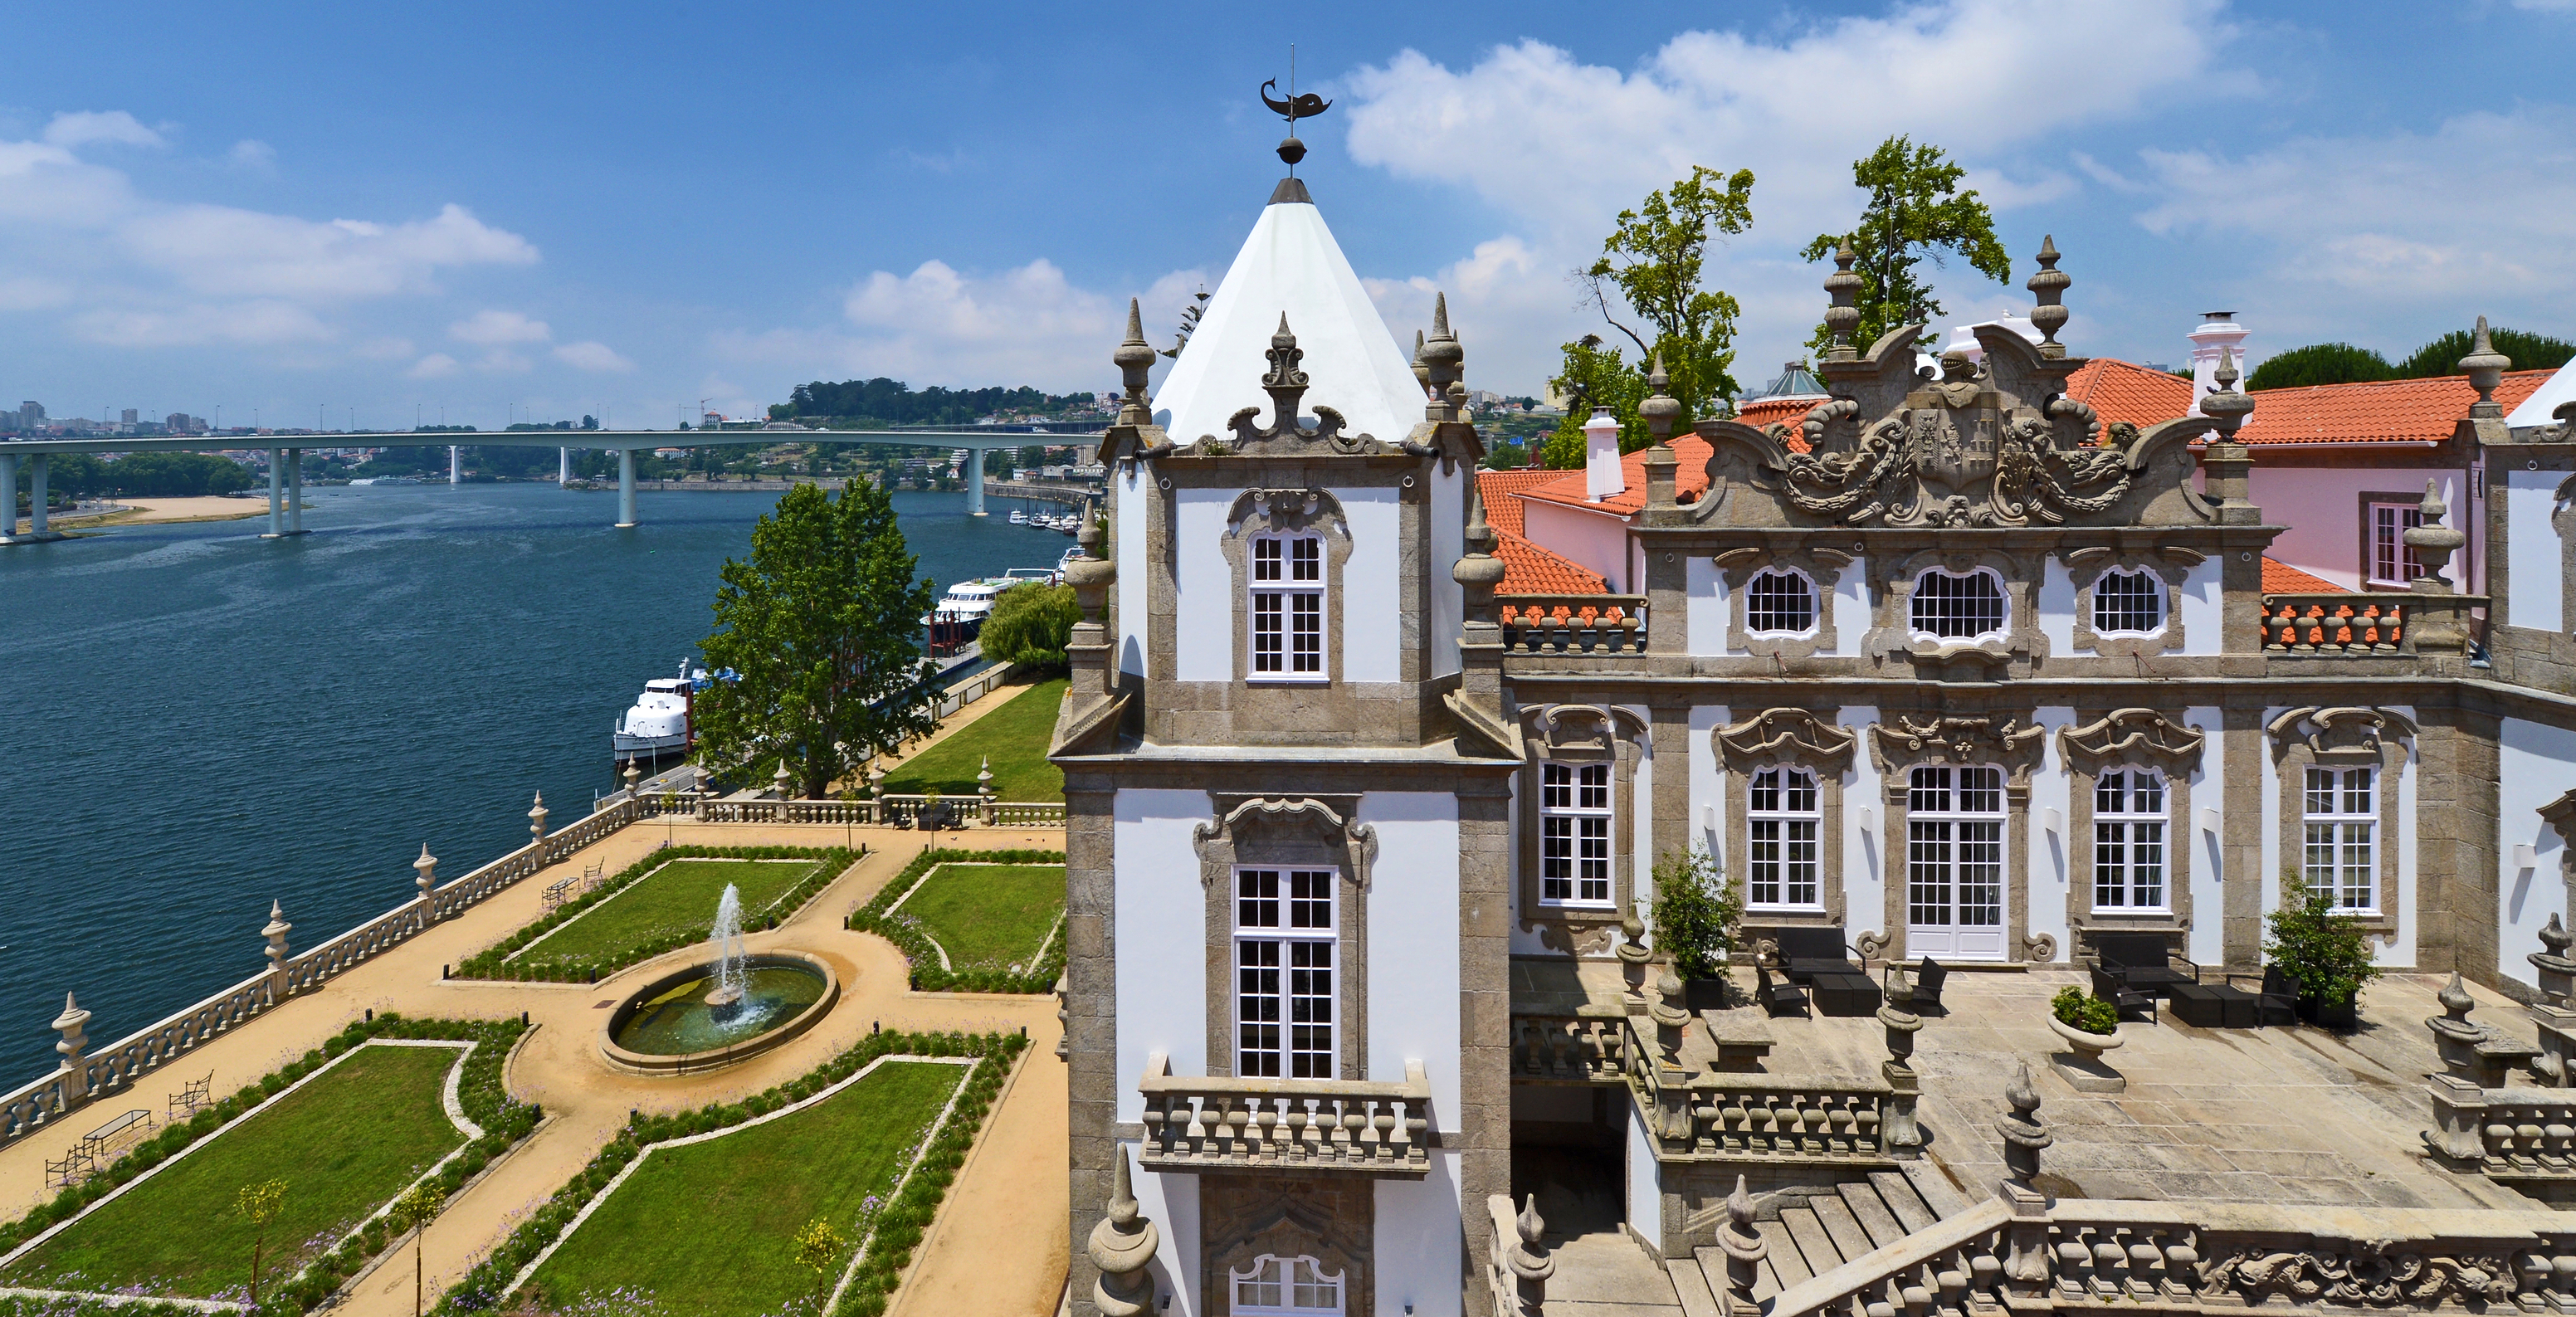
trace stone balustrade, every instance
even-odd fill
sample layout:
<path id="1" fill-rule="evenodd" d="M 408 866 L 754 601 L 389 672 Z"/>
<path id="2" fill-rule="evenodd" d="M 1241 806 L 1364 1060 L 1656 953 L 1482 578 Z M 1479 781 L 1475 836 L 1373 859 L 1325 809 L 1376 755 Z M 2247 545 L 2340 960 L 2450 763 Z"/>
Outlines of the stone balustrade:
<path id="1" fill-rule="evenodd" d="M 2483 1211 L 2340 1206 L 2328 1209 L 2239 1203 L 2051 1200 L 2026 1192 L 1991 1200 L 1785 1290 L 1771 1303 L 1768 1317 L 1965 1317 L 2049 1310 L 2099 1312 L 2108 1304 L 2161 1313 L 2235 1311 L 2272 1305 L 2421 1312 L 2566 1311 L 2576 1308 L 2576 1218 L 2542 1209 Z"/>
<path id="2" fill-rule="evenodd" d="M 1895 1164 L 1881 1140 L 1890 1086 L 1874 1080 L 1746 1074 L 1704 1073 L 1683 1078 L 1667 1073 L 1654 1093 L 1659 1160 L 1741 1160 L 1752 1158 L 1887 1166 Z"/>
<path id="3" fill-rule="evenodd" d="M 1145 1101 L 1140 1165 L 1160 1171 L 1239 1171 L 1350 1172 L 1385 1178 L 1421 1179 L 1429 1170 L 1430 1087 L 1420 1061 L 1408 1061 L 1403 1083 L 1172 1076 L 1166 1053 L 1152 1053 L 1138 1087 Z"/>
<path id="4" fill-rule="evenodd" d="M 1508 1195 L 1488 1195 L 1487 1214 L 1491 1229 L 1486 1258 L 1486 1280 L 1493 1317 L 1542 1317 L 1546 1286 L 1555 1269 L 1555 1260 L 1543 1246 L 1544 1220 L 1536 1213 L 1534 1194 L 1520 1213 L 1515 1213 Z"/>
<path id="5" fill-rule="evenodd" d="M 1512 1022 L 1512 1075 L 1515 1080 L 1557 1080 L 1580 1083 L 1624 1081 L 1635 1036 L 1617 1007 L 1583 1008 L 1572 1014 L 1514 1014 Z"/>
<path id="6" fill-rule="evenodd" d="M 1634 595 L 1507 595 L 1494 600 L 1499 616 L 1504 651 L 1513 654 L 1639 654 L 1645 649 L 1647 637 L 1646 598 Z"/>
<path id="7" fill-rule="evenodd" d="M 2576 1091 L 2553 1087 L 2484 1088 L 2457 1075 L 2431 1075 L 2429 1089 L 2436 1128 L 2423 1134 L 2428 1150 L 2453 1169 L 2481 1172 L 2501 1182 L 2531 1184 L 2550 1181 L 2576 1190 Z"/>
<path id="8" fill-rule="evenodd" d="M 2263 650 L 2269 655 L 2286 657 L 2343 657 L 2392 656 L 2407 652 L 2404 646 L 2406 613 L 2413 601 L 2413 595 L 2383 593 L 2268 594 L 2263 597 L 2261 624 Z"/>

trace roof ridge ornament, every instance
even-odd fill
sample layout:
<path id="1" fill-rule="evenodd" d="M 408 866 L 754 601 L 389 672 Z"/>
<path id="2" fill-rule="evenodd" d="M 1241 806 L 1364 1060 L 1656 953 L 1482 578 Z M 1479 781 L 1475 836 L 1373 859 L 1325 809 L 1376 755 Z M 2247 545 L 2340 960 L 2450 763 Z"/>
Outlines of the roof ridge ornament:
<path id="1" fill-rule="evenodd" d="M 1131 297 L 1125 340 L 1113 354 L 1113 363 L 1120 367 L 1126 398 L 1119 419 L 1121 425 L 1141 426 L 1153 423 L 1147 394 L 1148 376 L 1156 354 L 1144 338 L 1139 300 Z"/>
<path id="2" fill-rule="evenodd" d="M 2493 396 L 2503 373 L 2512 367 L 2511 359 L 2493 348 L 2487 317 L 2481 315 L 2477 320 L 2471 351 L 2456 363 L 2480 395 L 2470 414 L 2477 417 L 2502 416 L 2502 408 Z"/>
<path id="3" fill-rule="evenodd" d="M 1837 271 L 1823 282 L 1832 300 L 1831 307 L 1824 313 L 1824 322 L 1831 336 L 1830 344 L 1823 356 L 1824 361 L 1845 362 L 1857 360 L 1858 353 L 1852 342 L 1852 335 L 1859 323 L 1860 315 L 1855 298 L 1863 279 L 1851 270 L 1857 255 L 1847 235 L 1840 243 L 1834 255 Z"/>
<path id="4" fill-rule="evenodd" d="M 1240 407 L 1226 422 L 1241 450 L 1287 441 L 1325 444 L 1332 452 L 1352 454 L 1383 451 L 1371 435 L 1340 433 L 1347 422 L 1337 410 L 1321 404 L 1312 409 L 1318 423 L 1311 429 L 1300 424 L 1301 403 L 1309 385 L 1309 375 L 1299 367 L 1303 353 L 1283 311 L 1265 354 L 1272 367 L 1262 378 L 1262 388 L 1272 397 L 1273 421 L 1266 429 L 1257 423 L 1259 406 Z"/>
<path id="5" fill-rule="evenodd" d="M 1272 112 L 1282 115 L 1287 125 L 1287 134 L 1277 148 L 1277 153 L 1290 169 L 1290 177 L 1294 177 L 1294 168 L 1304 157 L 1307 148 L 1295 135 L 1295 124 L 1298 119 L 1316 117 L 1330 108 L 1331 103 L 1314 93 L 1297 94 L 1294 89 L 1294 49 L 1291 45 L 1290 95 L 1284 100 L 1276 99 L 1270 94 L 1277 86 L 1278 79 L 1271 79 L 1262 84 L 1261 99 Z"/>
<path id="6" fill-rule="evenodd" d="M 2065 346 L 2055 337 L 2071 315 L 2061 303 L 2063 293 L 2071 283 L 2071 276 L 2055 269 L 2060 256 L 2053 244 L 2053 235 L 2044 235 L 2043 244 L 2035 259 L 2042 268 L 2028 280 L 2026 286 L 2035 296 L 2037 303 L 2029 319 L 2043 335 L 2038 351 L 2041 357 L 2052 360 L 2063 359 L 2067 354 Z"/>

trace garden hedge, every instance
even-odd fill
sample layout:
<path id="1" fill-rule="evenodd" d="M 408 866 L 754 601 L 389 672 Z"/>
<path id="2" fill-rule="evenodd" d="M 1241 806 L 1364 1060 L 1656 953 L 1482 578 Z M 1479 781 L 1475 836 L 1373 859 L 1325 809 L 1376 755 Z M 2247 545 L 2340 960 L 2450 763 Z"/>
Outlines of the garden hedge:
<path id="1" fill-rule="evenodd" d="M 937 950 L 915 922 L 902 915 L 887 912 L 934 867 L 950 863 L 987 863 L 1020 865 L 1065 864 L 1063 852 L 1025 849 L 970 851 L 933 848 L 925 851 L 846 920 L 848 929 L 873 932 L 898 946 L 909 962 L 909 985 L 912 990 L 1017 994 L 1051 994 L 1064 969 L 1066 939 L 1060 926 L 1036 963 L 1023 973 L 984 969 L 952 971 L 943 967 Z"/>
<path id="2" fill-rule="evenodd" d="M 816 859 L 816 872 L 774 901 L 777 922 L 791 917 L 866 853 L 864 846 L 855 851 L 845 848 L 665 846 L 605 880 L 599 887 L 563 905 L 454 967 L 457 978 L 583 983 L 592 982 L 635 964 L 704 940 L 696 936 L 674 935 L 632 948 L 625 956 L 557 962 L 509 963 L 506 958 L 672 860 L 698 858 L 759 860 L 776 859 Z"/>

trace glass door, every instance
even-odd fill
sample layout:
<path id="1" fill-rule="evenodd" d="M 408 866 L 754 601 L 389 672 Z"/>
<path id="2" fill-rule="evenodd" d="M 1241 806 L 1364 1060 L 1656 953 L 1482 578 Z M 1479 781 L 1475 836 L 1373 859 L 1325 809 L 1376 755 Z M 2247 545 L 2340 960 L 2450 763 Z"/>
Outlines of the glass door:
<path id="1" fill-rule="evenodd" d="M 2005 935 L 2005 814 L 2002 769 L 1989 766 L 1943 766 L 1914 768 L 1909 784 L 1907 878 L 1907 955 L 1957 961 L 2001 961 L 2008 958 Z"/>

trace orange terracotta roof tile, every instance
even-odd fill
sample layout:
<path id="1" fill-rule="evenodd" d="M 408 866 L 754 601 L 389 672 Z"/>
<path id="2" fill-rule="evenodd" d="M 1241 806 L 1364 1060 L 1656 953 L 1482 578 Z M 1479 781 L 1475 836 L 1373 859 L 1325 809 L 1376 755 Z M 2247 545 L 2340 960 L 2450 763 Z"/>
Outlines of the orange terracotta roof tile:
<path id="1" fill-rule="evenodd" d="M 2142 428 L 2179 418 L 2192 408 L 2194 381 L 2112 358 L 2093 358 L 2066 379 L 2065 397 L 2091 406 L 2105 427 L 2122 421 Z"/>
<path id="2" fill-rule="evenodd" d="M 2326 580 L 2280 562 L 2266 555 L 2261 561 L 2261 588 L 2265 594 L 2298 593 L 2340 593 L 2343 589 Z"/>
<path id="3" fill-rule="evenodd" d="M 2465 375 L 2431 378 L 2254 391 L 2255 410 L 2239 432 L 2240 441 L 2249 445 L 2384 443 L 2404 442 L 2434 444 L 2449 438 L 2477 398 Z M 2508 412 L 2539 389 L 2553 370 L 2507 372 L 2495 394 L 2497 400 Z"/>
<path id="4" fill-rule="evenodd" d="M 1757 430 L 1774 423 L 1790 424 L 1793 431 L 1808 412 L 1829 399 L 1813 396 L 1793 396 L 1778 398 L 1763 398 L 1743 403 L 1734 419 Z"/>
<path id="5" fill-rule="evenodd" d="M 1477 475 L 1479 495 L 1484 505 L 1488 524 L 1496 530 L 1518 536 L 1524 534 L 1523 507 L 1516 494 L 1522 490 L 1562 479 L 1566 472 L 1541 469 L 1502 471 L 1480 470 Z"/>
<path id="6" fill-rule="evenodd" d="M 1523 499 L 1536 498 L 1625 518 L 1643 509 L 1646 497 L 1644 459 L 1647 450 L 1642 449 L 1622 457 L 1625 492 L 1595 502 L 1587 501 L 1585 472 L 1579 471 L 1556 473 L 1560 479 L 1518 491 Z M 1708 488 L 1707 465 L 1713 450 L 1707 441 L 1692 433 L 1675 436 L 1670 443 L 1676 458 L 1676 497 L 1688 504 Z"/>
<path id="7" fill-rule="evenodd" d="M 1606 594 L 1606 583 L 1600 575 L 1519 535 L 1496 528 L 1497 543 L 1494 555 L 1505 565 L 1505 578 L 1496 588 L 1497 595 Z"/>

